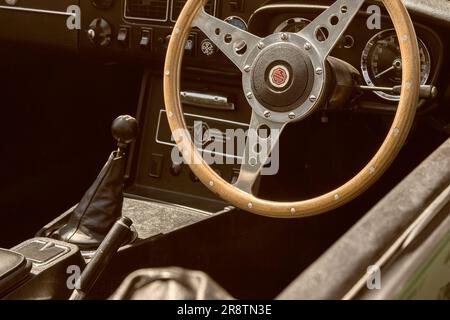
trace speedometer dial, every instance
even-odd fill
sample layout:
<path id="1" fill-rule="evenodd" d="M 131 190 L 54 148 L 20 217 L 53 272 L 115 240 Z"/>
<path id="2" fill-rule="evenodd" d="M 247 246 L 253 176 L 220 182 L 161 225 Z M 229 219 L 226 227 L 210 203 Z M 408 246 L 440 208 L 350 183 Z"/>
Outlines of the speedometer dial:
<path id="1" fill-rule="evenodd" d="M 364 79 L 368 86 L 391 87 L 401 85 L 402 77 L 402 63 L 400 49 L 398 39 L 394 29 L 389 29 L 379 33 L 369 40 L 363 52 L 361 60 L 361 67 Z M 422 86 L 426 84 L 430 76 L 431 68 L 431 60 L 429 52 L 422 40 L 418 39 L 419 47 L 421 70 L 420 78 Z M 400 96 L 383 92 L 375 91 L 377 95 L 387 100 L 394 101 L 400 101 Z"/>

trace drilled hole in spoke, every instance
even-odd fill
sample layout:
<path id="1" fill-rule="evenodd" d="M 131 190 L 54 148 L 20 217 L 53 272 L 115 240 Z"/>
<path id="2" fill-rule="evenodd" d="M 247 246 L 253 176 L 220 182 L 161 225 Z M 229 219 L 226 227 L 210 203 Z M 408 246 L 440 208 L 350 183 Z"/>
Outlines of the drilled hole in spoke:
<path id="1" fill-rule="evenodd" d="M 330 24 L 334 26 L 338 24 L 339 23 L 339 19 L 338 16 L 334 15 L 330 17 Z"/>
<path id="2" fill-rule="evenodd" d="M 249 160 L 249 164 L 254 167 L 255 166 L 256 166 L 258 162 L 256 157 L 250 157 Z"/>
<path id="3" fill-rule="evenodd" d="M 224 37 L 224 42 L 226 43 L 230 43 L 232 41 L 232 37 L 231 34 L 226 34 Z"/>
<path id="4" fill-rule="evenodd" d="M 234 50 L 236 54 L 241 55 L 245 54 L 245 53 L 247 50 L 247 45 L 245 41 L 241 40 L 240 41 L 236 41 L 234 44 Z"/>
<path id="5" fill-rule="evenodd" d="M 271 134 L 271 130 L 270 127 L 264 124 L 258 128 L 257 133 L 260 138 L 265 139 L 269 138 Z"/>
<path id="6" fill-rule="evenodd" d="M 325 27 L 320 27 L 316 29 L 315 35 L 316 39 L 320 42 L 323 42 L 328 39 L 329 35 L 329 32 L 327 28 Z"/>
<path id="7" fill-rule="evenodd" d="M 218 35 L 220 35 L 221 31 L 221 29 L 220 28 L 216 28 L 215 30 L 215 34 Z"/>
<path id="8" fill-rule="evenodd" d="M 261 152 L 262 148 L 261 144 L 260 143 L 256 143 L 253 148 L 254 153 L 259 154 Z"/>

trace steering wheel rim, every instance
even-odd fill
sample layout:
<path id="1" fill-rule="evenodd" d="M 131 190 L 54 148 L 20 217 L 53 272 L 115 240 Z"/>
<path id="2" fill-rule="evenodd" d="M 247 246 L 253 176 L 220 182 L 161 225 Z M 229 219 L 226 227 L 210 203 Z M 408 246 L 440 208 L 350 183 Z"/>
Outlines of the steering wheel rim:
<path id="1" fill-rule="evenodd" d="M 205 13 L 203 7 L 206 1 L 200 0 L 188 0 L 179 16 L 172 33 L 168 47 L 164 69 L 164 97 L 168 121 L 175 141 L 181 154 L 199 180 L 214 193 L 234 205 L 246 211 L 269 217 L 284 218 L 297 218 L 315 215 L 332 210 L 349 202 L 365 191 L 380 178 L 398 154 L 408 135 L 413 123 L 418 102 L 420 77 L 419 68 L 419 52 L 416 34 L 410 17 L 403 3 L 399 0 L 386 0 L 382 1 L 390 16 L 398 37 L 399 41 L 403 67 L 402 74 L 402 89 L 396 114 L 389 132 L 380 148 L 364 168 L 346 183 L 336 189 L 311 199 L 291 202 L 280 202 L 261 199 L 253 195 L 250 189 L 241 184 L 241 188 L 231 184 L 220 177 L 204 160 L 193 143 L 185 122 L 180 97 L 180 77 L 184 46 L 193 23 L 203 22 L 199 17 L 207 17 L 216 23 L 221 23 L 219 19 L 210 16 Z M 335 13 L 329 9 L 346 8 L 345 12 L 355 9 L 355 0 L 338 0 L 320 16 Z M 358 5 L 349 21 L 344 21 L 341 32 L 331 34 L 330 39 L 335 35 L 336 41 L 345 30 L 365 1 L 358 0 Z M 258 115 L 255 120 L 259 123 L 289 123 L 284 121 L 267 120 L 265 116 Z M 245 37 L 242 33 L 224 24 L 220 24 L 221 28 Z M 245 70 L 249 66 L 232 60 L 243 72 L 245 78 Z M 326 59 L 336 43 L 328 45 Z M 226 48 L 222 50 L 229 58 L 233 56 Z M 247 44 L 256 45 L 250 37 Z M 276 144 L 277 136 L 272 145 Z M 201 30 L 208 34 L 208 30 Z M 257 113 L 254 108 L 253 115 Z"/>

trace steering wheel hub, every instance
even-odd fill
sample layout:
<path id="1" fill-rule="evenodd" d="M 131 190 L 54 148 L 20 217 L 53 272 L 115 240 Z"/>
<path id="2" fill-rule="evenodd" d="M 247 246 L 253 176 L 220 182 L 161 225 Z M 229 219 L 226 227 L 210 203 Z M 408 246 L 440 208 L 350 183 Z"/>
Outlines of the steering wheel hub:
<path id="1" fill-rule="evenodd" d="M 245 67 L 242 76 L 242 86 L 248 102 L 254 112 L 263 117 L 269 115 L 271 122 L 284 123 L 294 121 L 299 121 L 311 114 L 324 98 L 324 90 L 328 77 L 325 62 L 316 46 L 312 45 L 307 39 L 297 34 L 290 33 L 283 39 L 282 34 L 273 34 L 261 39 L 258 44 L 249 52 L 244 61 Z M 320 73 L 314 72 L 320 68 Z"/>
<path id="2" fill-rule="evenodd" d="M 264 50 L 259 54 L 255 61 L 251 77 L 252 89 L 256 98 L 263 105 L 268 109 L 275 111 L 284 112 L 292 110 L 296 108 L 306 100 L 311 90 L 314 81 L 312 64 L 310 59 L 304 50 L 296 45 L 291 43 L 275 43 Z"/>

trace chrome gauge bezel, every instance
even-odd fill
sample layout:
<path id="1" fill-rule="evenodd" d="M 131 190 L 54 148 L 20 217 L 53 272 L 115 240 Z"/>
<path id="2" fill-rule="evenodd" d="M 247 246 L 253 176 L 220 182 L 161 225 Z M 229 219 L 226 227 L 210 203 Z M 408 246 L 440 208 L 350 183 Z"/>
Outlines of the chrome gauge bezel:
<path id="1" fill-rule="evenodd" d="M 291 18 L 284 20 L 278 25 L 277 26 L 272 33 L 277 33 L 282 31 L 289 25 L 288 21 L 294 20 L 294 23 L 306 22 L 306 24 L 308 24 L 312 21 L 311 20 L 306 18 L 300 17 L 293 17 L 295 18 Z"/>
<path id="2" fill-rule="evenodd" d="M 294 20 L 294 24 L 301 23 L 301 22 L 306 23 L 305 26 L 312 22 L 310 19 L 302 17 L 293 17 L 282 21 L 281 23 L 277 25 L 275 29 L 273 30 L 272 34 L 283 32 L 288 32 L 284 29 L 288 26 L 289 26 L 289 21 Z M 326 38 L 322 30 L 317 31 L 322 35 L 323 39 L 327 39 Z"/>
<path id="3" fill-rule="evenodd" d="M 369 62 L 371 50 L 376 43 L 377 39 L 385 37 L 389 34 L 394 33 L 397 38 L 395 29 L 387 29 L 378 33 L 371 38 L 367 43 L 362 53 L 361 60 L 361 67 L 362 75 L 366 84 L 369 86 L 376 86 L 370 75 L 369 68 Z M 421 56 L 420 60 L 421 64 L 421 85 L 427 84 L 431 74 L 431 67 L 432 63 L 431 56 L 427 47 L 423 41 L 418 37 L 419 51 Z M 398 102 L 400 99 L 400 95 L 391 94 L 384 92 L 377 91 L 373 91 L 376 95 L 383 99 L 394 102 Z M 425 66 L 422 62 L 422 55 L 428 63 Z"/>
<path id="4" fill-rule="evenodd" d="M 244 26 L 244 29 L 240 28 L 241 29 L 245 31 L 249 30 L 248 29 L 248 25 L 247 23 L 242 17 L 238 16 L 229 16 L 225 18 L 224 21 L 236 27 L 238 27 L 232 23 L 230 22 L 233 20 L 237 20 L 241 22 Z"/>

